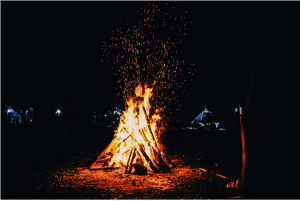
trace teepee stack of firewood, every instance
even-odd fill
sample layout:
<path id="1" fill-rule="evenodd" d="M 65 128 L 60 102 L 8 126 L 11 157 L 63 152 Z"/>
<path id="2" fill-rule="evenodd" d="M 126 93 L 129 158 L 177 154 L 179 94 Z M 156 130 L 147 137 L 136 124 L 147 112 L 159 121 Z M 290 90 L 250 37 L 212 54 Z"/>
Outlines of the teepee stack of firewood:
<path id="1" fill-rule="evenodd" d="M 118 168 L 121 166 L 125 166 L 125 173 L 139 172 L 141 173 L 147 170 L 157 172 L 166 171 L 172 167 L 172 163 L 165 154 L 159 142 L 156 126 L 156 122 L 161 118 L 157 113 L 149 117 L 150 104 L 149 99 L 152 95 L 152 89 L 146 88 L 144 91 L 140 84 L 136 89 L 136 97 L 127 99 L 127 109 L 123 114 L 120 119 L 119 127 L 116 131 L 114 139 L 111 142 L 102 152 L 98 157 L 98 158 L 90 167 L 91 170 L 100 169 L 111 169 Z"/>

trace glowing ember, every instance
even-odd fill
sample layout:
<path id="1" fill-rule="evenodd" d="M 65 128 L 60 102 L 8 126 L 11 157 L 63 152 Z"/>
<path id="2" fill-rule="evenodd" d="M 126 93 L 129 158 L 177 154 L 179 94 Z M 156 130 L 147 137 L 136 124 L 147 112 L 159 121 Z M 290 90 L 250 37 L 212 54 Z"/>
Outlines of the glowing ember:
<path id="1" fill-rule="evenodd" d="M 150 3 L 143 8 L 141 14 L 143 18 L 138 24 L 128 28 L 124 31 L 118 28 L 108 42 L 104 41 L 102 48 L 105 54 L 103 59 L 110 63 L 115 70 L 115 74 L 118 78 L 117 97 L 126 100 L 126 107 L 125 111 L 121 117 L 119 125 L 114 138 L 107 148 L 101 153 L 98 159 L 90 168 L 95 169 L 100 168 L 104 169 L 125 166 L 125 172 L 130 174 L 133 170 L 136 172 L 145 173 L 146 169 L 158 172 L 171 168 L 171 163 L 164 154 L 162 146 L 160 142 L 160 136 L 166 125 L 166 107 L 169 106 L 168 110 L 177 111 L 180 105 L 177 91 L 186 81 L 183 70 L 179 66 L 184 66 L 184 61 L 179 60 L 174 57 L 177 51 L 173 48 L 183 40 L 178 38 L 186 34 L 188 22 L 184 16 L 178 16 L 178 11 L 167 3 L 159 8 L 156 4 Z M 150 87 L 146 84 L 143 87 L 141 83 L 154 83 Z M 171 104 L 172 103 L 177 109 L 172 109 Z M 188 74 L 192 73 L 189 68 Z"/>
<path id="2" fill-rule="evenodd" d="M 184 61 L 176 58 L 178 51 L 174 48 L 182 42 L 182 38 L 186 33 L 191 22 L 186 19 L 187 11 L 183 12 L 178 2 L 173 3 L 171 2 L 166 3 L 162 2 L 150 3 L 146 3 L 146 5 L 138 11 L 141 15 L 141 19 L 134 26 L 126 26 L 122 28 L 118 28 L 112 35 L 108 41 L 103 41 L 102 44 L 103 55 L 102 62 L 108 62 L 107 64 L 113 67 L 114 73 L 118 80 L 116 88 L 116 98 L 120 103 L 132 92 L 138 84 L 138 80 L 143 83 L 158 83 L 153 90 L 155 97 L 152 107 L 155 111 L 159 107 L 162 111 L 166 121 L 169 119 L 168 114 L 178 111 L 180 106 L 180 94 L 188 92 L 185 90 L 181 91 L 178 89 L 183 89 L 183 84 L 190 80 L 193 73 L 191 66 L 187 66 Z"/>
<path id="3" fill-rule="evenodd" d="M 114 168 L 126 165 L 126 173 L 131 173 L 133 164 L 139 164 L 135 167 L 135 171 L 137 171 L 137 167 L 145 167 L 149 170 L 152 170 L 158 172 L 165 170 L 171 167 L 171 162 L 166 157 L 163 151 L 163 148 L 160 142 L 159 138 L 164 128 L 162 124 L 162 119 L 160 115 L 160 109 L 158 108 L 152 113 L 150 104 L 152 96 L 152 88 L 148 88 L 146 83 L 144 87 L 140 84 L 135 88 L 135 92 L 134 96 L 129 96 L 126 100 L 127 105 L 125 110 L 120 119 L 120 122 L 118 128 L 115 132 L 115 137 L 109 145 L 100 155 L 97 161 L 89 167 L 90 169 L 103 168 Z"/>

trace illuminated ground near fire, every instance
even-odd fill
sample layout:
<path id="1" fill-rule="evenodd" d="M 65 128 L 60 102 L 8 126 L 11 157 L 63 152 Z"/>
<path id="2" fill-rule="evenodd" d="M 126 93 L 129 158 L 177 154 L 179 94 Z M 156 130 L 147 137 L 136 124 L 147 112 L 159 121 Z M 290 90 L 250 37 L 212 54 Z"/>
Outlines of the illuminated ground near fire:
<path id="1" fill-rule="evenodd" d="M 117 169 L 110 171 L 102 171 L 104 170 L 93 171 L 89 170 L 83 166 L 88 162 L 89 158 L 77 157 L 66 158 L 67 163 L 58 167 L 53 167 L 40 174 L 34 174 L 36 184 L 38 189 L 43 192 L 43 195 L 47 195 L 51 198 L 94 198 L 117 199 L 161 199 L 165 198 L 184 199 L 189 199 L 214 198 L 218 199 L 223 198 L 240 198 L 241 190 L 237 189 L 229 189 L 225 186 L 232 180 L 215 175 L 214 171 L 204 169 L 198 167 L 204 167 L 199 163 L 192 165 L 188 164 L 184 161 L 186 156 L 174 155 L 170 157 L 175 166 L 167 173 L 157 173 L 149 172 L 145 175 L 124 174 L 124 168 Z M 193 160 L 197 160 L 195 155 Z"/>

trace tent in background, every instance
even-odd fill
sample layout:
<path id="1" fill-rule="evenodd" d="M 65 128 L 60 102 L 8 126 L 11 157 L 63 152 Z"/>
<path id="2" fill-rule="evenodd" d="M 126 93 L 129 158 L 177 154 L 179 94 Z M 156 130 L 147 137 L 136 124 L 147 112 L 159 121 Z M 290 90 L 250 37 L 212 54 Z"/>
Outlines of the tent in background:
<path id="1" fill-rule="evenodd" d="M 183 128 L 183 129 L 198 130 L 227 130 L 224 128 L 225 124 L 220 124 L 220 122 L 215 119 L 212 113 L 212 112 L 207 109 L 206 105 L 205 104 L 203 108 L 200 112 L 189 124 L 188 126 Z"/>

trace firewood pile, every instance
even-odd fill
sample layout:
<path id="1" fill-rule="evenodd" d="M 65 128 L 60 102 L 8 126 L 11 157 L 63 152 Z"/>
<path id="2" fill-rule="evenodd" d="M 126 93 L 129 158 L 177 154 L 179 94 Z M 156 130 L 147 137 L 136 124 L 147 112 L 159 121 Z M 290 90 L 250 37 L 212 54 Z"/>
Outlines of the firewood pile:
<path id="1" fill-rule="evenodd" d="M 115 137 L 111 142 L 102 152 L 94 163 L 90 166 L 90 170 L 109 170 L 125 166 L 125 173 L 146 174 L 147 170 L 157 172 L 163 172 L 168 170 L 172 167 L 172 163 L 164 153 L 162 144 L 159 141 L 159 136 L 161 135 L 164 128 L 162 124 L 162 118 L 160 114 L 161 109 L 159 108 L 154 109 L 150 113 L 151 106 L 150 101 L 153 94 L 151 87 L 150 89 L 146 83 L 143 87 L 141 83 L 135 89 L 135 94 L 126 98 L 126 108 L 121 117 L 120 118 L 119 126 L 115 132 Z"/>
<path id="2" fill-rule="evenodd" d="M 155 172 L 164 172 L 172 167 L 172 163 L 165 154 L 160 148 L 158 143 L 151 129 L 149 118 L 146 111 L 145 107 L 142 107 L 142 111 L 145 118 L 147 122 L 142 128 L 136 129 L 125 137 L 124 139 L 114 138 L 108 147 L 101 153 L 96 161 L 90 166 L 90 170 L 108 170 L 120 168 L 117 163 L 113 162 L 114 156 L 120 152 L 122 148 L 126 148 L 128 150 L 123 151 L 123 155 L 128 155 L 126 164 L 125 164 L 125 172 L 126 174 L 134 172 L 136 174 L 146 174 L 147 170 L 151 170 Z"/>

